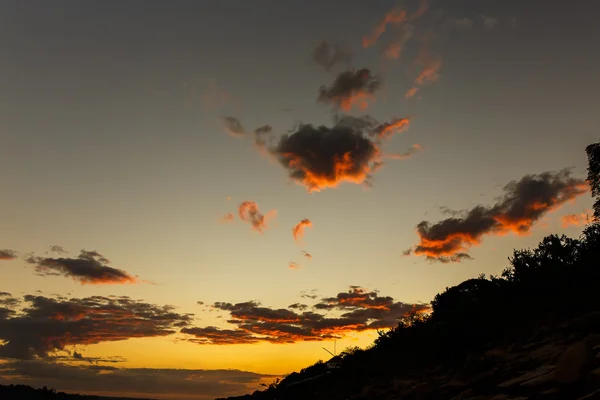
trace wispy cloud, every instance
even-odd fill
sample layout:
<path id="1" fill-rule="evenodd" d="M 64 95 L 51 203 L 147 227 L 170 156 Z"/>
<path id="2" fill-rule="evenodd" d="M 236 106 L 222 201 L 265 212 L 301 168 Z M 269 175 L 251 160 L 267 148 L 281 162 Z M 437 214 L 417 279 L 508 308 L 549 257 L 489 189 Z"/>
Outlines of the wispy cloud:
<path id="1" fill-rule="evenodd" d="M 225 130 L 230 136 L 237 137 L 242 137 L 246 135 L 246 131 L 239 119 L 231 116 L 227 116 L 222 118 Z"/>
<path id="2" fill-rule="evenodd" d="M 336 66 L 341 65 L 349 67 L 352 61 L 352 53 L 343 49 L 339 43 L 332 44 L 326 41 L 322 41 L 313 51 L 311 55 L 312 61 L 323 68 L 328 72 Z"/>

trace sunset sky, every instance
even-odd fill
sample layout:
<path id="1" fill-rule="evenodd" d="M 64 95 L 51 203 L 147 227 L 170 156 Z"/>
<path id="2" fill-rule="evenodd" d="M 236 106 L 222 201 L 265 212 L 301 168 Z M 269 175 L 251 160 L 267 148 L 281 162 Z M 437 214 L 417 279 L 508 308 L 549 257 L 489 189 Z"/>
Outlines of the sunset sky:
<path id="1" fill-rule="evenodd" d="M 594 1 L 490 0 L 367 1 L 187 0 L 3 0 L 0 9 L 0 383 L 22 383 L 82 393 L 197 400 L 251 392 L 283 375 L 330 357 L 322 348 L 365 346 L 406 312 L 424 309 L 436 293 L 481 273 L 499 275 L 513 249 L 534 246 L 550 232 L 578 236 L 593 202 L 587 189 L 585 146 L 598 140 L 600 6 Z"/>

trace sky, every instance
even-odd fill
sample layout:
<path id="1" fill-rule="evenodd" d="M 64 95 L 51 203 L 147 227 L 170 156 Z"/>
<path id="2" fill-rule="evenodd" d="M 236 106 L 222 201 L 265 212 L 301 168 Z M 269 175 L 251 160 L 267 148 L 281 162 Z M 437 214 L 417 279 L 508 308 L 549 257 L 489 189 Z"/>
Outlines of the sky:
<path id="1" fill-rule="evenodd" d="M 548 233 L 580 234 L 592 204 L 586 182 L 585 146 L 598 140 L 599 4 L 581 0 L 566 3 L 535 0 L 279 1 L 37 0 L 0 2 L 0 261 L 0 383 L 23 383 L 81 393 L 198 400 L 251 392 L 281 376 L 330 357 L 324 350 L 370 345 L 380 329 L 392 328 L 402 314 L 425 311 L 436 293 L 480 274 L 500 275 L 514 249 L 533 247 Z"/>

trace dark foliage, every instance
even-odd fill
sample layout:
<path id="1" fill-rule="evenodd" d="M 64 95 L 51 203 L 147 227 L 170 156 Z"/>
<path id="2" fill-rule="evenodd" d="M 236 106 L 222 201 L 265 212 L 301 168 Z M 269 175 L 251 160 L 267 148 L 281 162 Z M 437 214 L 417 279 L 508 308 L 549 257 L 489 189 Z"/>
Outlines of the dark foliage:
<path id="1" fill-rule="evenodd" d="M 600 143 L 595 143 L 587 146 L 585 150 L 587 154 L 588 160 L 588 176 L 587 178 L 592 192 L 592 196 L 595 198 L 594 209 L 594 216 L 597 220 L 600 216 Z"/>

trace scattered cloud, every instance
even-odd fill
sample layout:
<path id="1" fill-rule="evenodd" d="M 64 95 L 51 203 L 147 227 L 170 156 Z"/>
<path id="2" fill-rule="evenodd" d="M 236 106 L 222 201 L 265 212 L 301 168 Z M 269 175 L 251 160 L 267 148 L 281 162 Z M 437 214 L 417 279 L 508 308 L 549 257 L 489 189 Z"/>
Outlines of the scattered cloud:
<path id="1" fill-rule="evenodd" d="M 533 225 L 548 213 L 556 210 L 566 203 L 587 192 L 588 188 L 585 180 L 572 177 L 570 168 L 557 172 L 546 172 L 539 174 L 526 175 L 518 181 L 512 181 L 503 187 L 504 195 L 492 206 L 478 205 L 458 216 L 452 216 L 433 224 L 427 221 L 423 221 L 417 225 L 417 232 L 420 238 L 420 243 L 409 251 L 416 255 L 425 256 L 431 261 L 456 262 L 469 258 L 467 251 L 472 245 L 479 245 L 485 235 L 502 235 L 510 232 L 520 235 L 527 234 Z"/>
<path id="2" fill-rule="evenodd" d="M 220 221 L 224 223 L 233 222 L 234 220 L 234 214 L 232 213 L 228 213 L 224 215 L 220 218 Z"/>
<path id="3" fill-rule="evenodd" d="M 18 256 L 17 252 L 13 250 L 5 249 L 0 249 L 0 260 L 8 261 L 16 259 Z"/>
<path id="4" fill-rule="evenodd" d="M 275 217 L 276 213 L 276 210 L 272 210 L 268 212 L 264 215 L 260 212 L 257 204 L 253 201 L 245 201 L 240 204 L 238 212 L 241 220 L 246 222 L 250 222 L 252 229 L 256 230 L 257 232 L 262 233 L 267 227 L 266 222 L 267 224 L 268 219 Z"/>
<path id="5" fill-rule="evenodd" d="M 95 251 L 88 251 L 82 250 L 77 258 L 47 258 L 30 256 L 26 261 L 35 266 L 36 273 L 41 276 L 49 276 L 60 275 L 69 277 L 83 284 L 117 284 L 138 283 L 137 278 L 120 269 L 114 268 L 107 265 L 110 261 Z"/>
<path id="6" fill-rule="evenodd" d="M 353 69 L 341 72 L 330 86 L 322 86 L 319 91 L 318 101 L 327 104 L 333 104 L 341 109 L 345 111 L 350 111 L 355 105 L 362 109 L 368 108 L 368 102 L 372 99 L 375 92 L 381 88 L 381 78 L 372 74 L 369 69 L 363 68 L 361 69 Z"/>
<path id="7" fill-rule="evenodd" d="M 319 296 L 316 294 L 318 291 L 317 289 L 313 289 L 309 291 L 304 291 L 300 292 L 300 297 L 304 298 L 313 299 L 313 300 L 317 298 Z"/>
<path id="8" fill-rule="evenodd" d="M 225 131 L 231 136 L 236 137 L 242 137 L 246 135 L 246 131 L 239 119 L 231 116 L 221 118 L 224 124 Z"/>
<path id="9" fill-rule="evenodd" d="M 402 153 L 390 154 L 385 154 L 384 157 L 387 158 L 396 159 L 401 160 L 409 158 L 423 150 L 421 145 L 417 144 L 413 144 L 409 149 Z"/>
<path id="10" fill-rule="evenodd" d="M 561 217 L 562 227 L 579 226 L 583 226 L 590 222 L 593 218 L 593 211 L 591 210 L 586 211 L 586 212 L 578 214 L 571 214 L 565 215 Z"/>
<path id="11" fill-rule="evenodd" d="M 312 228 L 313 224 L 312 223 L 309 219 L 305 218 L 302 220 L 292 228 L 292 232 L 294 240 L 298 241 L 303 238 L 305 228 Z"/>
<path id="12" fill-rule="evenodd" d="M 440 75 L 439 72 L 442 66 L 442 60 L 440 56 L 432 55 L 427 44 L 425 44 L 422 48 L 416 60 L 416 65 L 421 69 L 415 81 L 417 85 L 422 85 L 427 82 L 434 82 L 438 80 Z"/>
<path id="13" fill-rule="evenodd" d="M 405 10 L 396 8 L 386 14 L 382 21 L 377 24 L 370 35 L 363 37 L 362 42 L 363 47 L 367 48 L 375 44 L 381 35 L 385 32 L 386 28 L 389 24 L 400 24 L 404 23 L 407 19 L 407 14 Z"/>
<path id="14" fill-rule="evenodd" d="M 294 262 L 293 261 L 289 263 L 288 266 L 291 269 L 300 269 L 301 267 L 300 263 Z"/>
<path id="15" fill-rule="evenodd" d="M 403 24 L 394 34 L 392 38 L 387 42 L 383 48 L 382 52 L 385 58 L 389 59 L 396 60 L 400 59 L 405 48 L 410 40 L 414 35 L 414 26 L 410 24 Z"/>
<path id="16" fill-rule="evenodd" d="M 50 252 L 60 254 L 67 254 L 68 252 L 62 246 L 56 245 L 52 245 L 49 250 Z"/>
<path id="17" fill-rule="evenodd" d="M 408 118 L 394 118 L 389 122 L 383 123 L 376 128 L 374 132 L 380 139 L 388 139 L 392 137 L 396 133 L 400 133 L 407 128 L 410 122 Z"/>
<path id="18" fill-rule="evenodd" d="M 498 24 L 498 19 L 491 17 L 483 15 L 480 15 L 483 25 L 485 30 L 489 31 L 493 30 L 496 25 Z"/>
<path id="19" fill-rule="evenodd" d="M 411 98 L 417 94 L 419 92 L 420 88 L 418 87 L 412 87 L 406 92 L 405 97 L 406 98 Z"/>
<path id="20" fill-rule="evenodd" d="M 312 260 L 312 255 L 306 251 L 303 251 L 303 255 L 306 259 L 311 260 Z"/>
<path id="21" fill-rule="evenodd" d="M 397 325 L 397 319 L 412 311 L 428 310 L 429 306 L 425 304 L 410 304 L 396 301 L 390 296 L 381 297 L 376 291 L 370 291 L 358 286 L 351 286 L 348 292 L 339 293 L 335 296 L 322 299 L 312 306 L 311 312 L 306 305 L 296 303 L 287 308 L 277 309 L 266 307 L 255 301 L 251 301 L 235 304 L 219 302 L 213 304 L 213 308 L 230 313 L 228 323 L 234 327 L 230 329 L 211 326 L 203 328 L 193 327 L 182 328 L 181 332 L 193 336 L 188 340 L 200 344 L 243 344 L 264 342 L 273 343 L 292 343 L 304 341 L 320 341 L 340 338 L 350 333 L 393 327 Z"/>
<path id="22" fill-rule="evenodd" d="M 89 345 L 104 342 L 126 340 L 132 338 L 164 336 L 175 333 L 178 329 L 189 325 L 192 320 L 191 314 L 178 314 L 172 306 L 160 306 L 132 299 L 126 296 L 94 296 L 83 298 L 70 298 L 27 295 L 23 297 L 26 306 L 18 310 L 12 307 L 5 313 L 0 312 L 0 344 L 0 357 L 28 360 L 34 357 L 47 358 L 52 353 L 73 345 Z"/>
<path id="23" fill-rule="evenodd" d="M 339 43 L 331 44 L 327 41 L 323 41 L 312 51 L 311 57 L 313 62 L 322 67 L 328 72 L 337 65 L 344 65 L 348 68 L 352 61 L 352 53 L 344 50 Z"/>
<path id="24" fill-rule="evenodd" d="M 449 17 L 448 19 L 447 17 L 445 24 L 446 26 L 458 29 L 467 30 L 472 28 L 474 24 L 474 22 L 471 18 L 465 17 L 460 18 L 454 17 Z"/>

